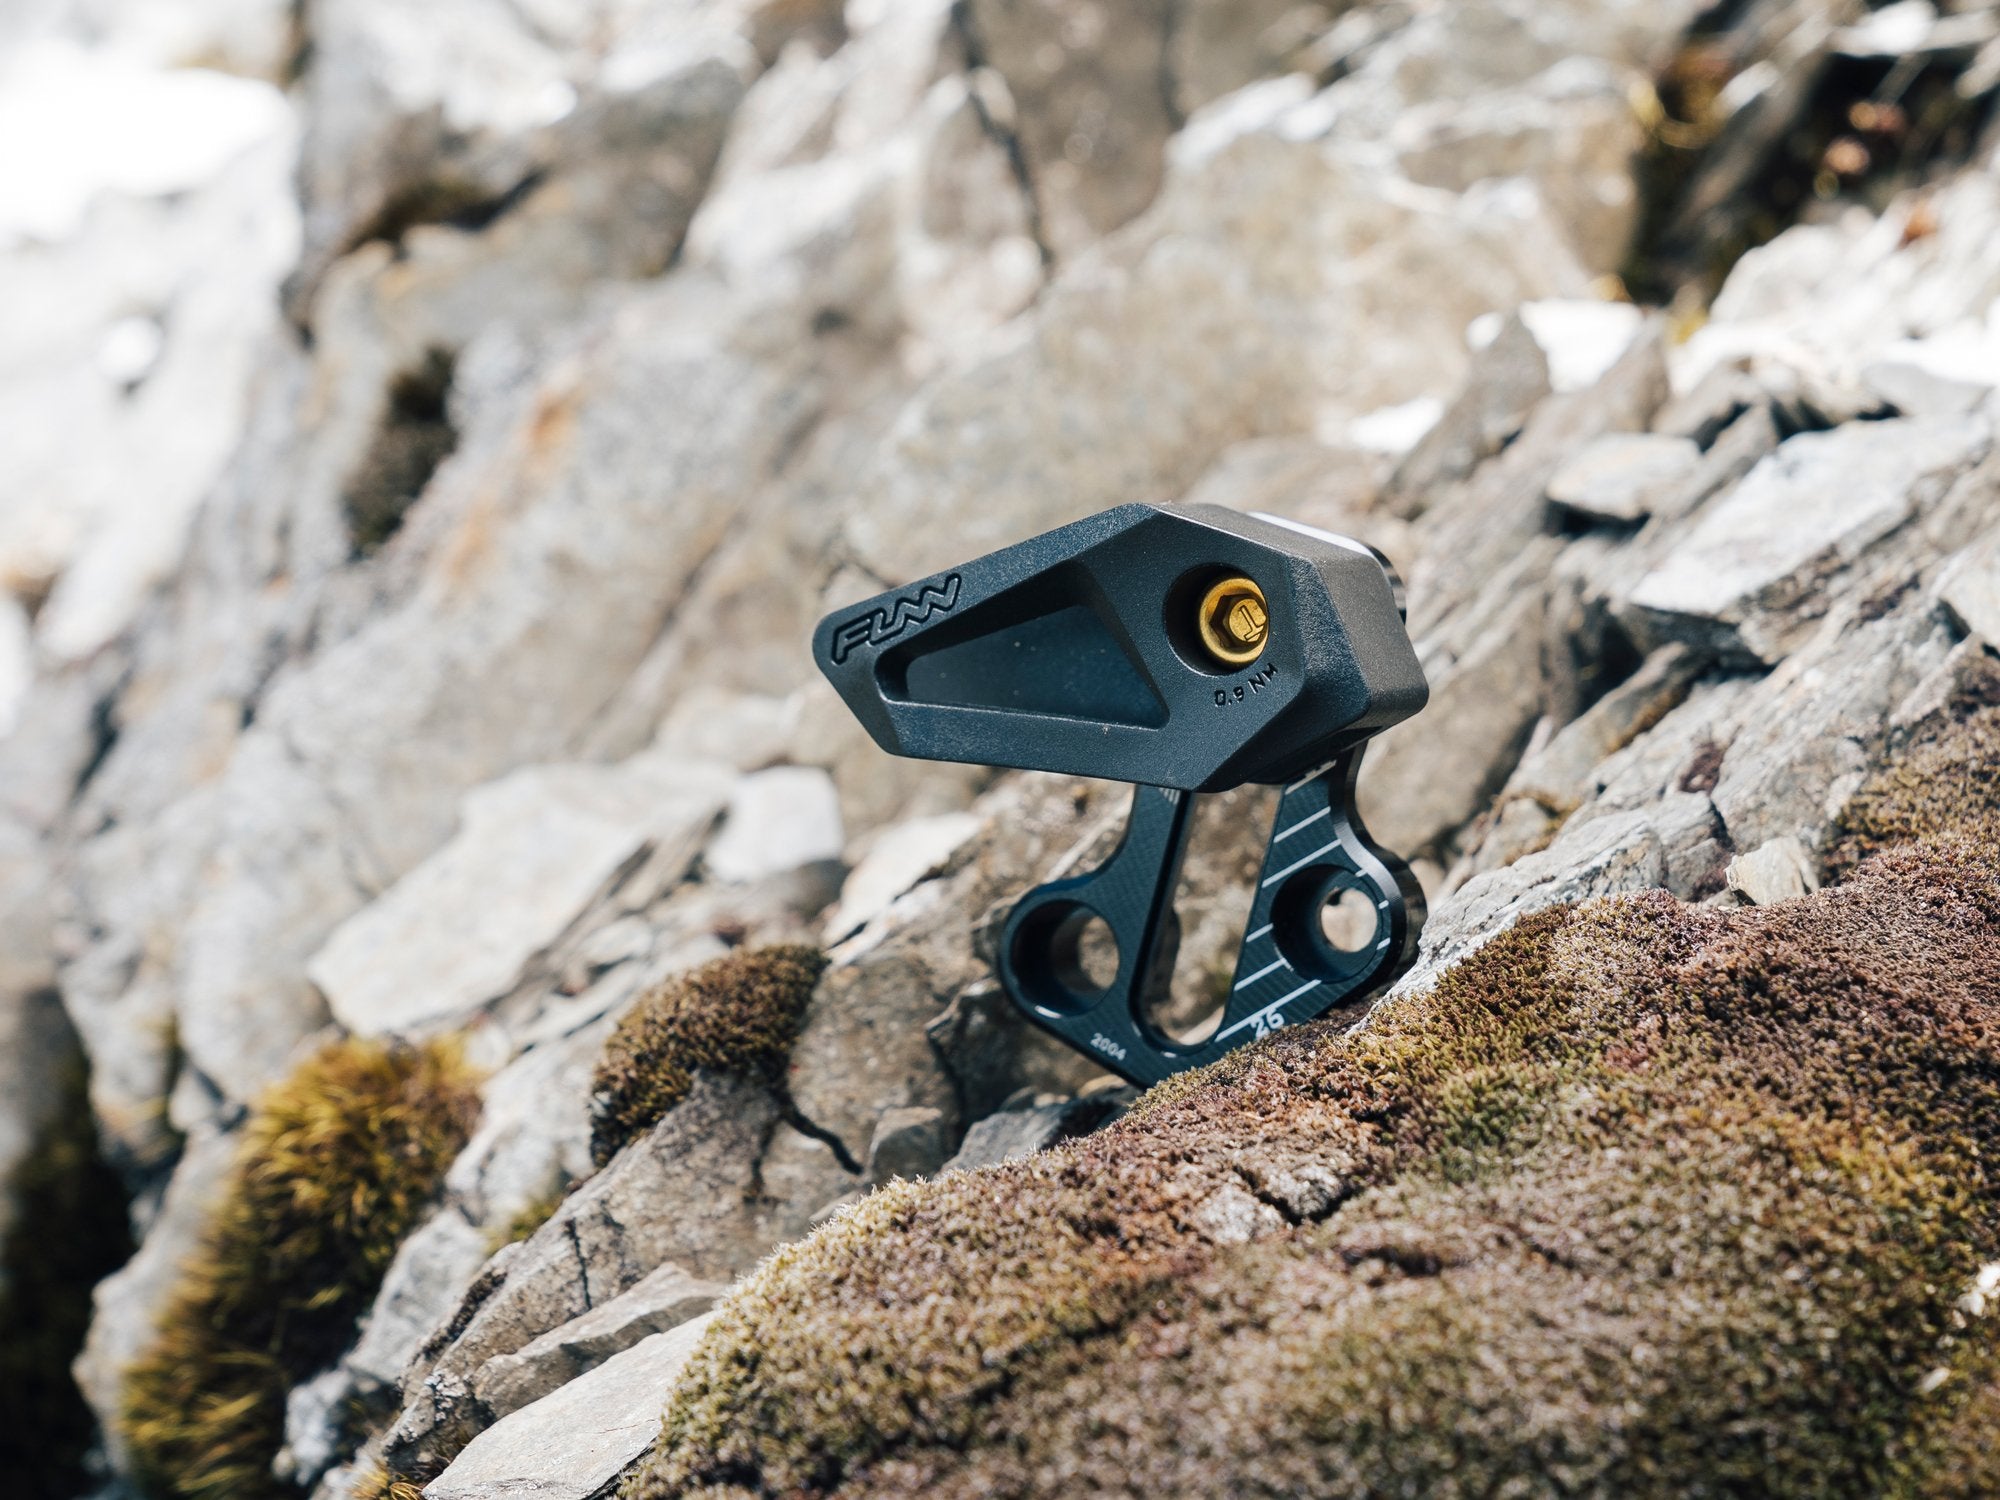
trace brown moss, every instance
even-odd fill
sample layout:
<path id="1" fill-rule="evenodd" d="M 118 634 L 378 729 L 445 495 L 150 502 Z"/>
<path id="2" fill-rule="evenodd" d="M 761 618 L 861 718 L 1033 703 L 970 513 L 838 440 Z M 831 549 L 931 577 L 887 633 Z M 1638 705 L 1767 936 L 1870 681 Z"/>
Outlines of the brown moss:
<path id="1" fill-rule="evenodd" d="M 1983 767 L 1995 726 L 1979 717 L 1937 735 L 1864 795 L 1855 822 L 1876 843 L 1936 835 L 1879 855 L 1842 886 L 1770 908 L 1692 909 L 1659 892 L 1537 914 L 1359 1033 L 1303 1026 L 1156 1090 L 1120 1125 L 1019 1163 L 890 1188 L 769 1262 L 729 1300 L 673 1395 L 659 1451 L 627 1485 L 628 1500 L 691 1496 L 1688 1496 L 1915 1496 L 1994 1493 L 1995 1335 L 1964 1299 L 2000 1245 L 2000 879 L 1989 842 L 1968 841 L 1996 805 Z"/>
<path id="2" fill-rule="evenodd" d="M 163 1313 L 155 1345 L 127 1373 L 122 1428 L 141 1482 L 153 1493 L 206 1500 L 242 1500 L 282 1493 L 269 1468 L 282 1440 L 286 1390 L 330 1364 L 352 1336 L 354 1322 L 372 1298 L 402 1238 L 414 1228 L 448 1166 L 471 1132 L 479 1107 L 475 1082 L 454 1045 L 438 1043 L 416 1048 L 350 1039 L 325 1048 L 261 1099 L 245 1129 L 232 1179 L 199 1251 Z"/>
<path id="3" fill-rule="evenodd" d="M 409 1477 L 389 1470 L 378 1464 L 366 1470 L 352 1488 L 350 1500 L 422 1500 L 422 1485 Z"/>
<path id="4" fill-rule="evenodd" d="M 687 1095 L 697 1070 L 761 1077 L 782 1094 L 789 1052 L 802 1027 L 806 1008 L 828 960 L 816 950 L 800 945 L 784 945 L 733 953 L 665 982 L 632 1007 L 607 1041 L 595 1074 L 591 1109 L 593 1157 L 601 1167 L 630 1139 L 650 1128 Z"/>
<path id="5" fill-rule="evenodd" d="M 1876 851 L 1904 843 L 1953 836 L 1971 839 L 1991 849 L 2000 830 L 2000 708 L 1974 707 L 1964 718 L 1941 717 L 1930 722 L 1899 760 L 1863 787 L 1844 809 L 1830 863 L 1837 870 L 1850 869 Z"/>
<path id="6" fill-rule="evenodd" d="M 455 370 L 455 357 L 447 350 L 433 347 L 415 367 L 398 374 L 391 383 L 381 427 L 343 492 L 343 508 L 356 555 L 369 555 L 388 541 L 401 527 L 407 513 L 444 460 L 455 451 L 459 437 L 449 418 L 449 393 Z"/>

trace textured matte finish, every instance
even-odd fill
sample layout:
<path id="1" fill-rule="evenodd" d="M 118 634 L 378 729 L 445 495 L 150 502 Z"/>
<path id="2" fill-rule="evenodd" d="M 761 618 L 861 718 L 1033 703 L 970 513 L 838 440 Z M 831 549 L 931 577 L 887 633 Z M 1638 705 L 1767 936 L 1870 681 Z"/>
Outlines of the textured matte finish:
<path id="1" fill-rule="evenodd" d="M 1175 508 L 1135 504 L 1119 507 L 842 610 L 821 621 L 814 640 L 817 663 L 880 745 L 895 755 L 1070 773 L 1191 791 L 1222 791 L 1249 782 L 1284 784 L 1422 708 L 1429 691 L 1402 622 L 1395 586 L 1378 556 L 1360 544 L 1211 506 Z M 1207 586 L 1229 573 L 1248 575 L 1262 588 L 1270 607 L 1270 644 L 1256 663 L 1224 670 L 1200 647 L 1196 614 Z"/>
<path id="2" fill-rule="evenodd" d="M 1377 995 L 1412 963 L 1425 912 L 1421 891 L 1403 863 L 1371 842 L 1354 808 L 1354 787 L 1366 738 L 1420 710 L 1429 692 L 1405 629 L 1398 586 L 1382 557 L 1361 544 L 1268 518 L 1212 508 L 1124 505 L 827 617 L 814 643 L 819 665 L 884 749 L 902 755 L 1049 770 L 1139 783 L 1124 840 L 1099 869 L 1034 889 L 1015 906 L 1001 937 L 998 971 L 1011 1000 L 1035 1024 L 1134 1083 L 1151 1084 L 1258 1037 Z M 1212 1029 L 1200 1040 L 1166 1034 L 1147 1018 L 1151 1000 L 1170 982 L 1179 932 L 1174 907 L 1197 792 L 1227 790 L 1248 781 L 1286 783 L 1230 987 Z M 1232 665 L 1202 643 L 1203 600 L 1220 581 L 1251 579 L 1268 610 L 1268 639 L 1257 658 Z M 1374 921 L 1351 949 L 1336 947 L 1321 927 L 1324 907 L 1358 895 Z M 1117 945 L 1115 975 L 1088 975 L 1082 949 L 1091 922 L 1102 921 Z"/>

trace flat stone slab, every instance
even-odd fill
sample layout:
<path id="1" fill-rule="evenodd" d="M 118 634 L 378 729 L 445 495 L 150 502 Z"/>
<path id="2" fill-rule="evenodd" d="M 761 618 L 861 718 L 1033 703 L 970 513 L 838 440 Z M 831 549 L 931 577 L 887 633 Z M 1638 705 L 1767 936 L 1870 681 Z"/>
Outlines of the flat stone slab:
<path id="1" fill-rule="evenodd" d="M 1816 596 L 1820 581 L 1903 524 L 1991 446 L 1992 430 L 1984 418 L 1960 416 L 1865 422 L 1793 437 L 1757 465 L 1733 492 L 1707 506 L 1692 534 L 1634 588 L 1628 602 L 1651 619 L 1658 634 L 1714 647 L 1732 648 L 1768 664 L 1784 656 L 1790 644 L 1784 622 L 1794 608 Z"/>
<path id="2" fill-rule="evenodd" d="M 1991 645 L 2000 645 L 2000 529 L 1995 529 L 1954 554 L 1943 570 L 1935 588 L 1940 602 L 1968 633 Z"/>
<path id="3" fill-rule="evenodd" d="M 623 1472 L 658 1438 L 669 1391 L 714 1315 L 706 1314 L 667 1332 L 653 1335 L 533 1404 L 518 1410 L 476 1437 L 440 1477 L 424 1489 L 426 1500 L 589 1500 L 609 1491 Z"/>
<path id="4" fill-rule="evenodd" d="M 619 873 L 647 849 L 678 843 L 690 863 L 721 806 L 732 776 L 715 768 L 646 761 L 619 766 L 551 765 L 518 771 L 472 791 L 463 801 L 460 830 L 445 846 L 340 926 L 308 963 L 308 975 L 325 995 L 335 1018 L 352 1033 L 370 1035 L 410 1030 L 468 1014 L 509 992 L 533 957 L 550 946 Z"/>
<path id="5" fill-rule="evenodd" d="M 1692 473 L 1701 460 L 1701 449 L 1692 439 L 1653 433 L 1609 433 L 1590 444 L 1560 469 L 1550 481 L 1546 491 L 1548 500 L 1581 515 L 1622 523 L 1638 522 L 1651 514 L 1659 500 Z"/>
<path id="6" fill-rule="evenodd" d="M 673 1330 L 710 1309 L 727 1288 L 696 1277 L 678 1265 L 669 1262 L 624 1293 L 533 1340 L 518 1351 L 489 1360 L 474 1376 L 474 1392 L 491 1412 L 506 1415 L 534 1403 L 652 1335 Z"/>

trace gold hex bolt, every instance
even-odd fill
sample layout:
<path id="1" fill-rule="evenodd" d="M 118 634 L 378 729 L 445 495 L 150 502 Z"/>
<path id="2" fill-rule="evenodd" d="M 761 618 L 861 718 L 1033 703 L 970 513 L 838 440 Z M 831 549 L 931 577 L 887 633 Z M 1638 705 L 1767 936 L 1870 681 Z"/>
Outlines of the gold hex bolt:
<path id="1" fill-rule="evenodd" d="M 1199 635 L 1206 651 L 1219 662 L 1232 667 L 1255 663 L 1269 639 L 1269 619 L 1266 598 L 1258 584 L 1247 576 L 1235 575 L 1220 580 L 1206 591 L 1198 610 Z"/>

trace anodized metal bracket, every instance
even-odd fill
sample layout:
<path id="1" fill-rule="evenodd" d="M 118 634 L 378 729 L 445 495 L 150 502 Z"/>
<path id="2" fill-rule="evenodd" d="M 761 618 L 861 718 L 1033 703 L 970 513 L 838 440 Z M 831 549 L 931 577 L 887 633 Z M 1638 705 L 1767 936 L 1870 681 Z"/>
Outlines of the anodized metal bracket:
<path id="1" fill-rule="evenodd" d="M 884 749 L 903 755 L 1091 775 L 1136 785 L 1123 840 L 1099 868 L 1028 891 L 1004 923 L 997 966 L 1004 989 L 1029 1020 L 1128 1080 L 1148 1085 L 1280 1028 L 1366 1003 L 1412 963 L 1426 908 L 1408 866 L 1370 840 L 1355 808 L 1355 783 L 1367 739 L 1420 710 L 1429 692 L 1403 624 L 1400 587 L 1384 559 L 1365 545 L 1276 519 L 1205 507 L 1128 506 L 1106 512 L 828 616 L 814 638 L 819 665 Z M 1229 992 L 1207 1035 L 1171 1035 L 1151 1019 L 1179 942 L 1174 908 L 1197 795 L 1251 783 L 1283 786 Z M 1321 920 L 1330 904 L 1357 895 L 1374 918 L 1337 944 Z M 1117 947 L 1116 974 L 1088 973 L 1083 942 L 1094 919 L 1104 924 Z"/>

